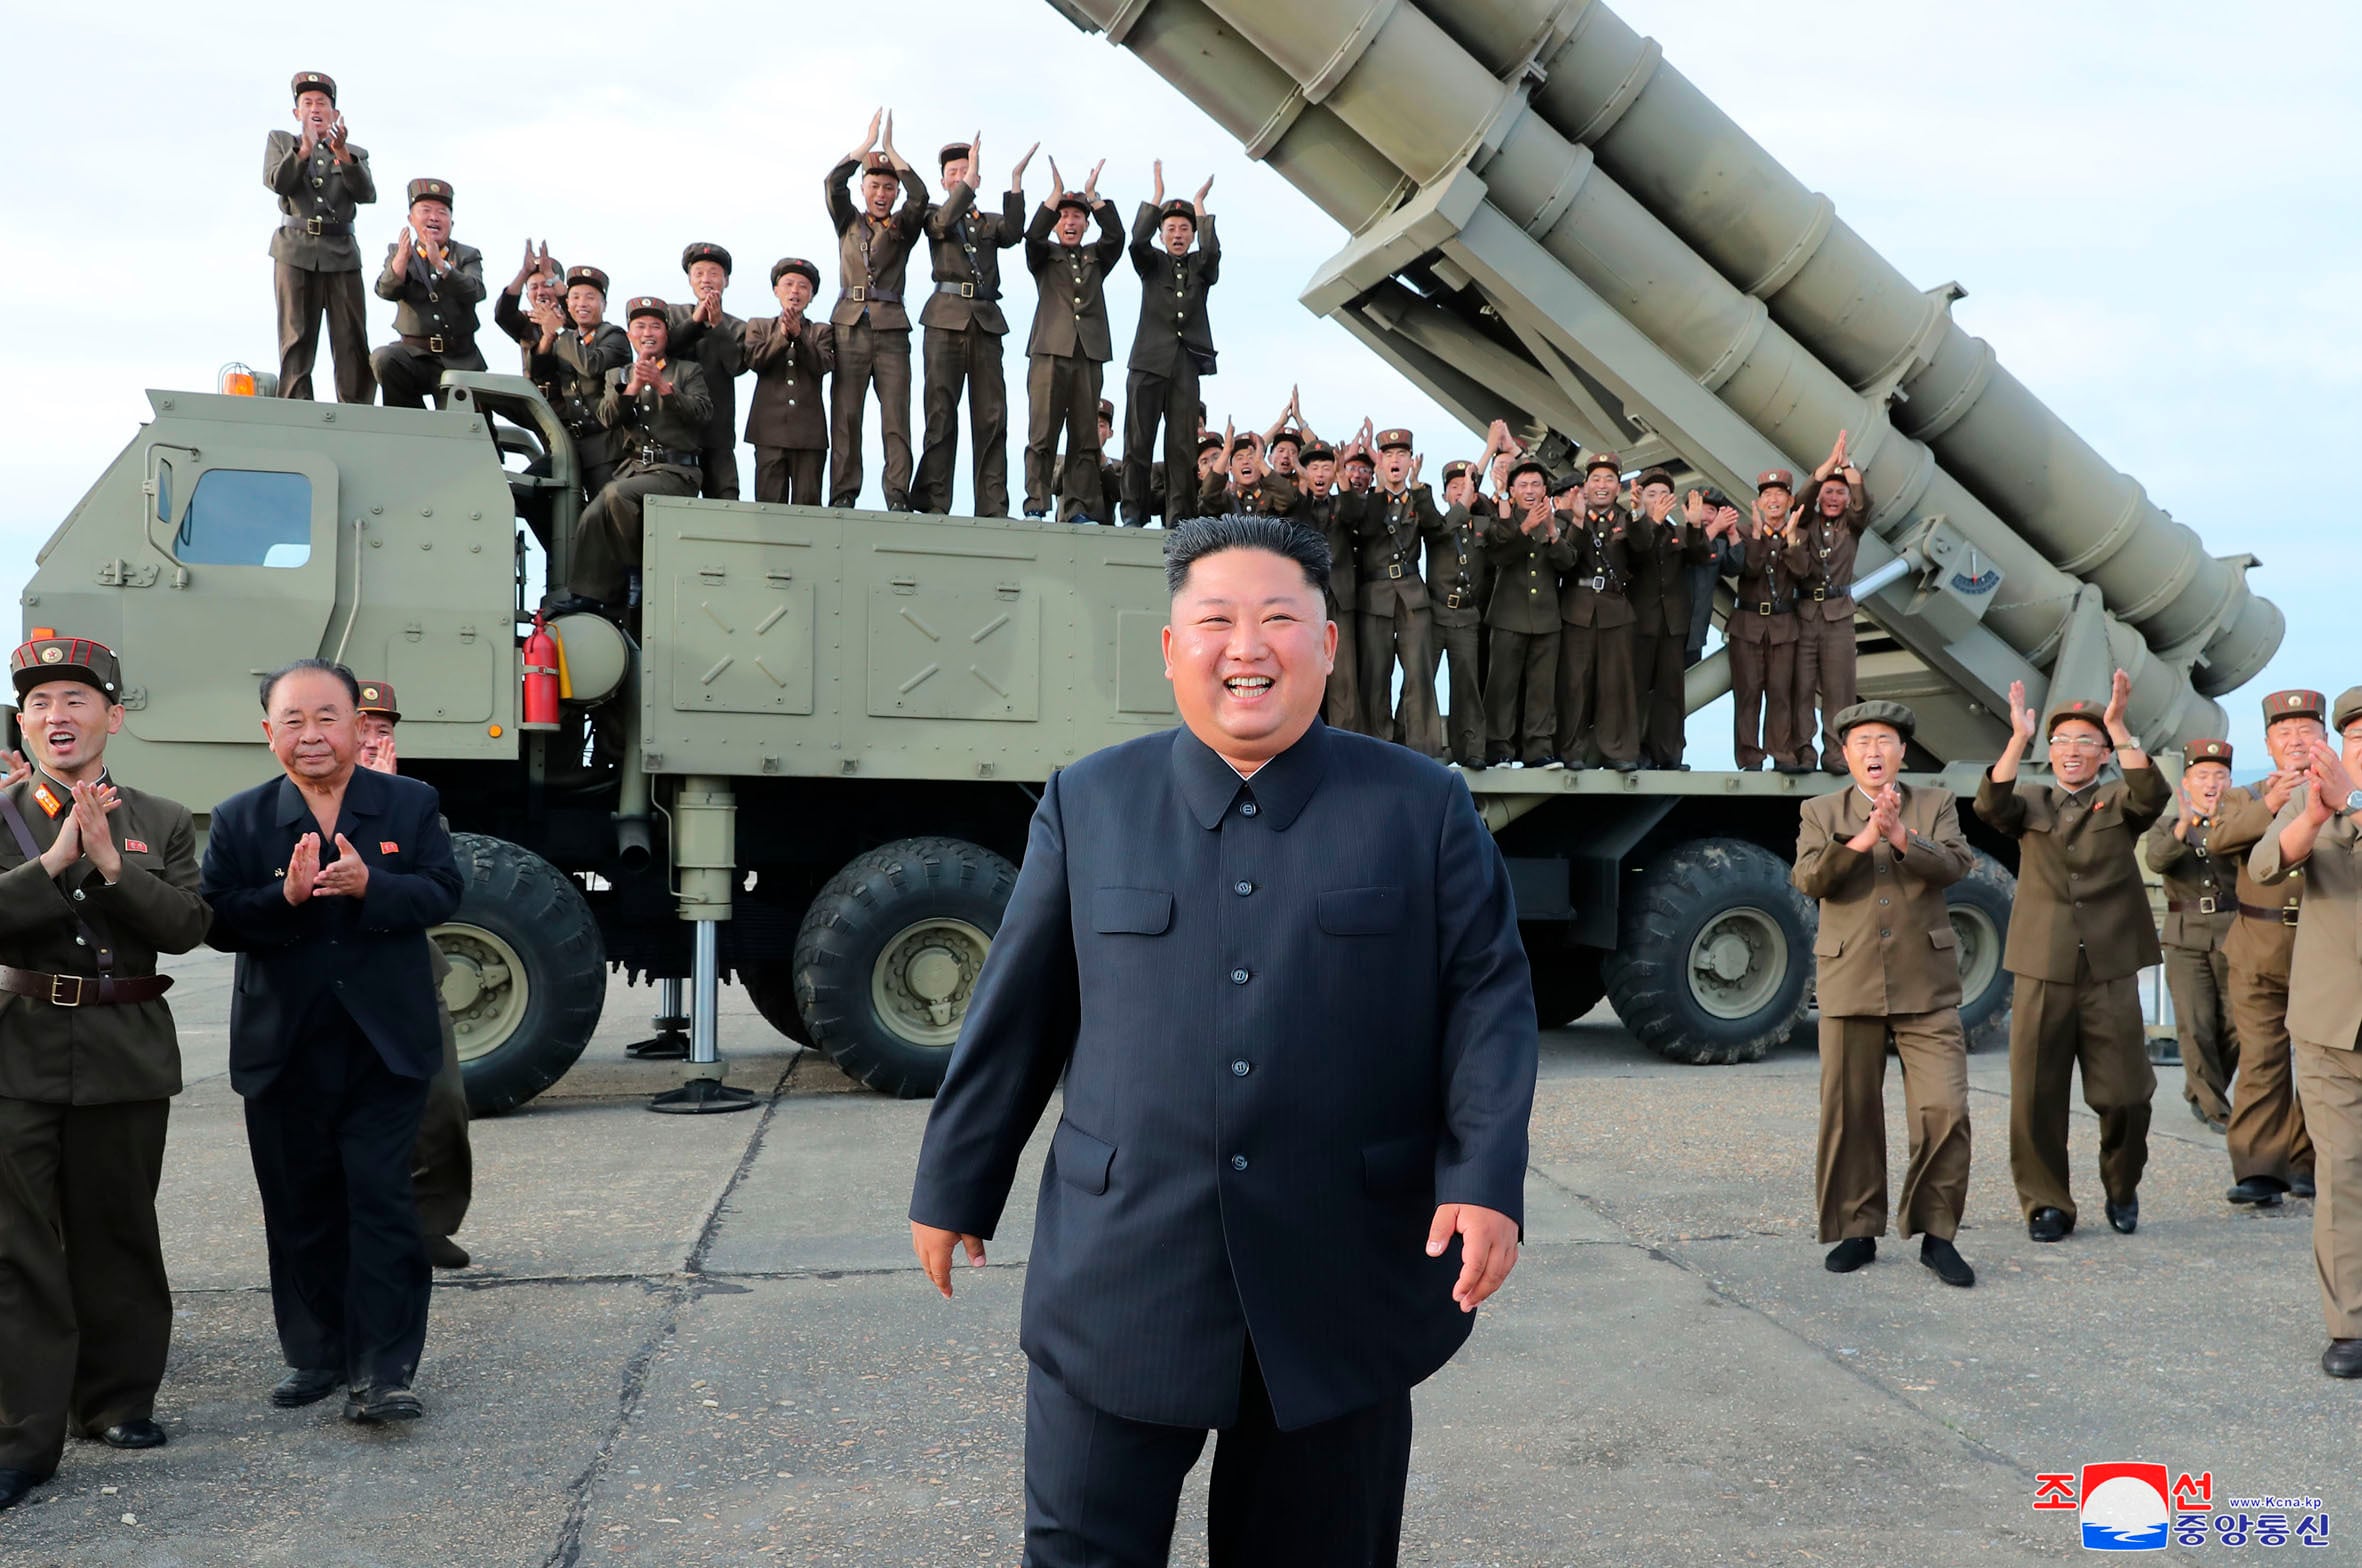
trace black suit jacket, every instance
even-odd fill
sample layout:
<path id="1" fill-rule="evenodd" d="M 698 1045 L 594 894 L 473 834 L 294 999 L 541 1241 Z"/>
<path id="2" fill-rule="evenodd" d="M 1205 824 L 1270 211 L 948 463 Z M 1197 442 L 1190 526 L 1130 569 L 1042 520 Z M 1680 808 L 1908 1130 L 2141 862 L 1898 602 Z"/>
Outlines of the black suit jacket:
<path id="1" fill-rule="evenodd" d="M 364 898 L 318 897 L 290 906 L 281 888 L 295 842 L 318 826 L 300 792 L 284 776 L 231 797 L 213 810 L 199 888 L 215 912 L 208 945 L 239 954 L 230 1021 L 230 1070 L 233 1087 L 242 1095 L 262 1093 L 308 1036 L 321 1007 L 339 1005 L 366 1035 L 392 1073 L 430 1079 L 440 1066 L 440 1002 L 432 979 L 426 929 L 448 919 L 458 907 L 463 882 L 434 789 L 419 781 L 357 768 L 347 785 L 337 829 L 370 866 Z M 339 859 L 332 835 L 323 835 L 322 865 Z"/>
<path id="2" fill-rule="evenodd" d="M 1536 1015 L 1505 864 L 1457 775 L 1403 748 L 1319 725 L 1247 782 L 1185 729 L 1144 737 L 1092 755 L 1052 778 L 1036 811 L 1023 867 L 926 1129 L 910 1215 L 921 1223 L 989 1237 L 999 1220 L 1022 1148 L 1062 1077 L 1065 1103 L 1041 1186 L 1020 1338 L 1028 1357 L 1090 1405 L 1133 1419 L 1205 1429 L 1233 1421 L 1249 1333 L 1280 1425 L 1291 1430 L 1364 1407 L 1421 1381 L 1452 1355 L 1472 1324 L 1450 1299 L 1459 1248 L 1430 1260 L 1423 1243 L 1438 1203 L 1469 1202 L 1520 1217 L 1537 1049 Z"/>

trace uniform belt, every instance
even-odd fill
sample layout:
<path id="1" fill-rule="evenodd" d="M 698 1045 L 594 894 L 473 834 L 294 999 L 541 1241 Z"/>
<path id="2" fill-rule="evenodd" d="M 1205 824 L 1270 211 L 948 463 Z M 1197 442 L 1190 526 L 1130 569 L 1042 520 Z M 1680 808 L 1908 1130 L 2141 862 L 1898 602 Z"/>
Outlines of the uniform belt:
<path id="1" fill-rule="evenodd" d="M 981 288 L 973 282 L 936 282 L 935 289 L 936 294 L 996 303 L 1001 297 L 998 288 Z"/>
<path id="2" fill-rule="evenodd" d="M 2167 909 L 2169 913 L 2185 913 L 2194 912 L 2207 915 L 2212 915 L 2223 911 L 2221 903 L 2216 897 L 2208 896 L 2193 900 L 2167 899 Z"/>
<path id="3" fill-rule="evenodd" d="M 702 453 L 698 451 L 668 448 L 652 443 L 644 443 L 633 450 L 632 455 L 644 464 L 698 467 L 702 467 Z"/>
<path id="4" fill-rule="evenodd" d="M 2241 901 L 2236 906 L 2240 915 L 2261 921 L 2294 927 L 2297 923 L 2302 906 L 2288 906 L 2273 908 L 2254 906 Z"/>
<path id="5" fill-rule="evenodd" d="M 1458 609 L 1472 601 L 1475 596 L 1473 591 L 1454 590 L 1445 596 L 1445 607 L 1451 609 Z"/>
<path id="6" fill-rule="evenodd" d="M 466 353 L 472 345 L 472 339 L 445 336 L 441 334 L 425 335 L 404 333 L 399 335 L 405 344 L 438 355 L 446 353 Z"/>
<path id="7" fill-rule="evenodd" d="M 140 1002 L 160 998 L 173 984 L 173 976 L 161 975 L 115 978 L 53 974 L 0 966 L 0 992 L 32 998 L 62 1007 L 101 1006 Z"/>
<path id="8" fill-rule="evenodd" d="M 1405 576 L 1405 567 L 1400 561 L 1388 563 L 1386 574 L 1389 579 L 1399 579 Z"/>
<path id="9" fill-rule="evenodd" d="M 1755 613 L 1760 617 L 1768 617 L 1772 615 L 1790 613 L 1793 608 L 1792 604 L 1774 600 L 1766 601 L 1751 601 Z"/>
<path id="10" fill-rule="evenodd" d="M 1823 602 L 1830 596 L 1828 588 L 1824 585 L 1816 585 L 1811 590 L 1808 597 L 1814 602 Z"/>
<path id="11" fill-rule="evenodd" d="M 872 285 L 847 286 L 842 295 L 843 299 L 858 303 L 902 303 L 902 297 L 899 291 L 882 290 Z"/>
<path id="12" fill-rule="evenodd" d="M 287 232 L 320 237 L 350 237 L 354 232 L 354 224 L 349 221 L 340 222 L 323 220 L 318 218 L 307 218 L 283 224 L 283 229 Z"/>

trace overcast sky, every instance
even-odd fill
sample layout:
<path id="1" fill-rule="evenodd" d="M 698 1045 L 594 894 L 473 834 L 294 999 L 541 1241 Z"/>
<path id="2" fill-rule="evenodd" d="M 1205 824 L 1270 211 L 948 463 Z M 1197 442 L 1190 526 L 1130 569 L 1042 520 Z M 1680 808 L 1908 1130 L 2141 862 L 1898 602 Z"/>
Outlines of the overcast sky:
<path id="1" fill-rule="evenodd" d="M 371 266 L 401 222 L 401 183 L 428 174 L 455 184 L 457 236 L 485 249 L 491 286 L 505 282 L 527 235 L 613 274 L 617 294 L 680 291 L 680 246 L 710 238 L 737 255 L 731 310 L 767 314 L 764 272 L 779 254 L 832 255 L 820 179 L 880 103 L 897 106 L 900 148 L 930 175 L 937 145 L 983 128 L 989 191 L 1036 138 L 1073 181 L 1104 156 L 1102 186 L 1129 214 L 1160 154 L 1179 192 L 1214 173 L 1226 255 L 1212 310 L 1223 373 L 1208 386 L 1213 415 L 1266 425 L 1295 382 L 1317 429 L 1409 422 L 1436 459 L 1475 444 L 1344 333 L 1296 304 L 1298 289 L 1345 235 L 1140 63 L 1033 0 L 912 0 L 850 13 L 809 3 L 475 7 L 422 54 L 382 8 L 126 4 L 41 8 L 10 24 L 19 71 L 0 119 L 17 162 L 0 262 L 17 329 L 0 341 L 8 440 L 0 489 L 0 585 L 15 595 L 41 542 L 136 429 L 148 387 L 207 387 L 225 360 L 275 365 L 268 239 L 276 212 L 259 176 L 263 135 L 287 120 L 289 74 L 327 70 L 386 197 L 361 220 Z M 1956 315 L 2091 442 L 2220 553 L 2261 556 L 2253 584 L 2288 613 L 2288 642 L 2266 674 L 2229 702 L 2244 775 L 2261 761 L 2256 697 L 2277 684 L 2340 688 L 2362 680 L 2348 483 L 2362 363 L 2362 91 L 2362 6 L 2193 3 L 1617 0 L 1616 9 L 1920 285 L 1966 284 Z M 1727 755 L 1727 723 L 1699 717 L 1700 760 Z M 1013 422 L 1022 434 L 1021 361 L 1012 357 Z M 1114 302 L 1126 338 L 1135 297 L 1127 280 Z M 371 299 L 373 338 L 390 333 L 391 308 Z M 1013 314 L 1021 335 L 1031 296 L 1018 281 Z M 509 368 L 486 313 L 487 358 Z M 1037 157 L 1027 188 L 1038 201 L 1048 169 Z"/>

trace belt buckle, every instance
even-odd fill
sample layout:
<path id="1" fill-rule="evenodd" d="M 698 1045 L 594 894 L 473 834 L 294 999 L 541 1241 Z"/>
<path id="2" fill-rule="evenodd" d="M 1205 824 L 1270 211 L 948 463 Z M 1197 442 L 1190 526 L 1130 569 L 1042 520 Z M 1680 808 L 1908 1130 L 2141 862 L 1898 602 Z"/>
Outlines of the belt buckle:
<path id="1" fill-rule="evenodd" d="M 320 236 L 323 232 L 323 220 L 317 216 L 306 217 L 303 222 L 304 232 L 312 236 Z"/>
<path id="2" fill-rule="evenodd" d="M 848 298 L 852 301 L 857 303 L 866 302 L 868 296 L 866 285 L 858 285 L 850 287 L 847 291 Z"/>
<path id="3" fill-rule="evenodd" d="M 973 282 L 960 284 L 960 297 L 964 299 L 974 299 L 976 286 Z"/>
<path id="4" fill-rule="evenodd" d="M 1827 595 L 1827 590 L 1825 586 L 1816 586 L 1812 591 L 1810 597 L 1815 602 L 1825 602 Z"/>
<path id="5" fill-rule="evenodd" d="M 1462 607 L 1463 595 L 1457 590 L 1446 595 L 1446 608 L 1455 609 Z"/>
<path id="6" fill-rule="evenodd" d="M 1772 601 L 1760 601 L 1756 607 L 1757 612 L 1760 617 L 1768 618 L 1773 612 L 1774 607 Z"/>
<path id="7" fill-rule="evenodd" d="M 55 1006 L 72 1008 L 83 1005 L 89 982 L 85 977 L 73 975 L 52 975 L 49 1000 Z M 74 985 L 73 1000 L 67 1000 L 62 993 L 64 986 L 70 981 Z"/>
<path id="8" fill-rule="evenodd" d="M 2298 923 L 2298 918 L 2301 912 L 2301 907 L 2288 907 L 2284 906 L 2280 913 L 2280 919 L 2282 924 L 2287 927 L 2295 927 Z"/>
<path id="9" fill-rule="evenodd" d="M 429 351 L 439 355 L 445 351 L 443 337 L 439 334 L 429 335 Z"/>
<path id="10" fill-rule="evenodd" d="M 1387 575 L 1390 580 L 1401 579 L 1404 575 L 1404 569 L 1401 563 L 1393 562 L 1388 564 Z"/>
<path id="11" fill-rule="evenodd" d="M 2198 910 L 2201 914 L 2210 915 L 2217 913 L 2217 899 L 2211 896 L 2200 897 L 2197 903 Z"/>
<path id="12" fill-rule="evenodd" d="M 1593 592 L 1604 592 L 1607 586 L 1607 578 L 1603 575 L 1595 575 L 1587 580 L 1588 585 Z"/>

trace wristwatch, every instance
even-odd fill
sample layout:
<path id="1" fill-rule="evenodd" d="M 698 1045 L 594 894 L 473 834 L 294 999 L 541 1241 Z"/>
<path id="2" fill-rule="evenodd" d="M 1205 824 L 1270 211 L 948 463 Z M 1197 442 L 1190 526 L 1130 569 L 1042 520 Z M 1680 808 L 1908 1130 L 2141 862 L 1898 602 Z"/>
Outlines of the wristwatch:
<path id="1" fill-rule="evenodd" d="M 2338 808 L 2339 814 L 2351 815 L 2362 811 L 2362 789 L 2357 789 L 2348 795 L 2342 805 Z"/>

